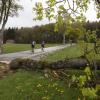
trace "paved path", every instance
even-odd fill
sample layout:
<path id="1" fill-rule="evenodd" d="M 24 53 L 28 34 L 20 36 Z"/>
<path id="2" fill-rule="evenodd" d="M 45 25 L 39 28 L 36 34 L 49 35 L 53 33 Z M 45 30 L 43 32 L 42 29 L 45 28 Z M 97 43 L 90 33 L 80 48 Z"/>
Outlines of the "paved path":
<path id="1" fill-rule="evenodd" d="M 9 62 L 14 59 L 19 58 L 29 58 L 36 59 L 42 55 L 46 54 L 51 53 L 57 50 L 62 49 L 71 45 L 68 44 L 66 45 L 62 45 L 58 46 L 50 47 L 44 49 L 44 52 L 41 51 L 41 49 L 35 49 L 35 53 L 34 54 L 30 51 L 32 50 L 18 52 L 14 53 L 4 54 L 0 55 L 0 62 L 4 62 L 5 61 Z"/>

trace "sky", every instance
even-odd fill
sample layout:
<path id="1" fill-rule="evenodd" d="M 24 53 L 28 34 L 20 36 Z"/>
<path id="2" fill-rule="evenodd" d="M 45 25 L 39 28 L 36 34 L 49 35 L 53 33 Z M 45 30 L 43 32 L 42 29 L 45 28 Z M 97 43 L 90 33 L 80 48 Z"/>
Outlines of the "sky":
<path id="1" fill-rule="evenodd" d="M 45 19 L 41 21 L 33 21 L 33 19 L 35 15 L 32 10 L 33 6 L 36 1 L 42 1 L 42 2 L 46 0 L 32 0 L 34 1 L 28 0 L 20 0 L 20 4 L 22 5 L 24 9 L 21 11 L 19 11 L 19 16 L 15 17 L 13 17 L 11 18 L 10 16 L 6 25 L 6 28 L 11 27 L 20 27 L 18 28 L 23 27 L 32 27 L 38 25 L 42 25 L 48 23 L 49 23 L 47 19 Z M 86 16 L 87 20 L 93 21 L 97 20 L 96 17 L 96 12 L 94 10 L 93 5 L 92 3 L 89 7 L 88 11 L 86 12 Z"/>

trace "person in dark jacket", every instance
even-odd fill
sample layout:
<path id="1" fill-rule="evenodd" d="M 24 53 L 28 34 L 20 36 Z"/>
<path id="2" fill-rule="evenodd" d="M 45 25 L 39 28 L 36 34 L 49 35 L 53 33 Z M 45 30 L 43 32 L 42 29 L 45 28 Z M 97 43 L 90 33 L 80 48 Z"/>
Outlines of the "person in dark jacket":
<path id="1" fill-rule="evenodd" d="M 44 51 L 45 45 L 45 41 L 42 41 L 41 44 L 41 50 Z"/>

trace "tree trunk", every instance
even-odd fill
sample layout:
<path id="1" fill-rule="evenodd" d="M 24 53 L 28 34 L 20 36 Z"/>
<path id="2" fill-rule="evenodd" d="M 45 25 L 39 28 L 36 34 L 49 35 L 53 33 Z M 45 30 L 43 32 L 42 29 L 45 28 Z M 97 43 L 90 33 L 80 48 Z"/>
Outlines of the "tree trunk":
<path id="1" fill-rule="evenodd" d="M 65 34 L 63 34 L 63 44 L 65 44 Z"/>
<path id="2" fill-rule="evenodd" d="M 0 54 L 4 53 L 3 52 L 3 35 L 5 26 L 5 22 L 2 26 L 0 33 Z"/>
<path id="3" fill-rule="evenodd" d="M 78 57 L 80 58 L 74 58 L 70 59 L 60 60 L 56 62 L 56 61 L 52 63 L 50 64 L 52 65 L 50 65 L 52 69 L 62 69 L 66 68 L 73 69 L 81 69 L 81 70 L 85 69 L 88 63 L 88 61 L 84 58 Z M 96 70 L 100 70 L 100 60 L 99 60 L 95 62 L 96 66 Z M 91 68 L 92 69 L 94 70 L 95 69 L 92 65 Z"/>

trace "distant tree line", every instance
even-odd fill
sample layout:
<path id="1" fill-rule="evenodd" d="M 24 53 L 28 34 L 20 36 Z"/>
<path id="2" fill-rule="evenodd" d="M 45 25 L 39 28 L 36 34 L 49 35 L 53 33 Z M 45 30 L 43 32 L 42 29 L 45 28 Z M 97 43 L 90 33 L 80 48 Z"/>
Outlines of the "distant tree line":
<path id="1" fill-rule="evenodd" d="M 5 30 L 4 34 L 3 38 L 4 36 L 4 42 L 5 44 L 7 40 L 13 40 L 17 43 L 31 43 L 33 39 L 34 40 L 38 43 L 39 43 L 43 40 L 44 40 L 48 43 L 62 43 L 63 35 L 63 34 L 59 32 L 55 32 L 55 24 L 53 23 L 44 25 L 40 26 L 36 26 L 31 28 L 23 28 L 23 27 L 19 29 L 17 28 L 9 28 Z M 88 22 L 84 24 L 84 26 L 87 32 L 89 30 L 91 31 L 89 32 L 96 31 L 96 34 L 99 39 L 100 37 L 100 22 L 89 22 L 88 20 Z M 70 39 L 74 41 L 75 42 L 76 42 L 79 36 L 78 31 L 73 28 L 70 32 L 70 34 L 68 35 L 66 35 L 66 41 L 67 43 Z"/>
<path id="2" fill-rule="evenodd" d="M 44 40 L 48 43 L 61 43 L 62 41 L 62 34 L 60 33 L 55 32 L 54 29 L 54 24 L 46 24 L 48 25 L 37 26 L 30 28 L 23 28 L 23 27 L 19 29 L 17 28 L 7 28 L 9 29 L 5 30 L 4 35 L 4 43 L 8 40 L 15 40 L 16 43 L 30 43 L 34 40 L 38 43 L 39 43 L 43 40 Z"/>
<path id="3" fill-rule="evenodd" d="M 85 27 L 88 32 L 89 29 L 92 33 L 92 31 L 96 31 L 97 38 L 100 38 L 100 21 L 98 22 L 90 22 L 88 21 L 85 25 Z"/>

